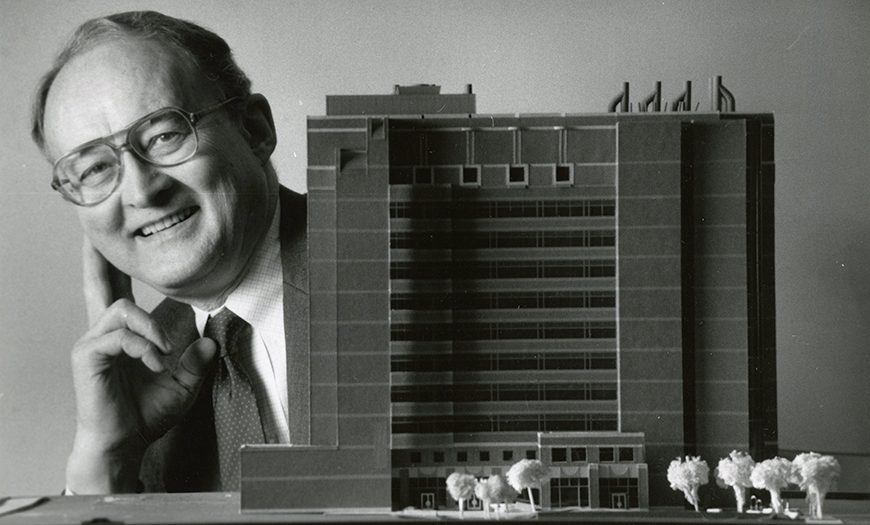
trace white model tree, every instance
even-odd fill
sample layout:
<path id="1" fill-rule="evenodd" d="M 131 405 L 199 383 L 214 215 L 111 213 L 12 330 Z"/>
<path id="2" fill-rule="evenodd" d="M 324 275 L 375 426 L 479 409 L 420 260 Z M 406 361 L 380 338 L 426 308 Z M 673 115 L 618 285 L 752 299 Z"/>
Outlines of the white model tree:
<path id="1" fill-rule="evenodd" d="M 476 483 L 475 477 L 466 473 L 454 472 L 447 477 L 446 481 L 447 489 L 451 497 L 458 502 L 460 518 L 462 518 L 464 513 L 465 501 L 473 496 Z"/>
<path id="2" fill-rule="evenodd" d="M 508 483 L 518 492 L 522 492 L 525 488 L 528 492 L 530 502 L 533 512 L 537 512 L 532 492 L 532 488 L 538 488 L 549 479 L 549 470 L 540 460 L 527 459 L 523 459 L 511 466 L 507 474 Z"/>
<path id="3" fill-rule="evenodd" d="M 833 456 L 810 452 L 797 455 L 792 463 L 792 482 L 796 483 L 800 488 L 806 492 L 810 515 L 818 519 L 823 518 L 823 505 L 825 497 L 835 480 L 839 477 L 841 470 L 839 463 Z"/>
<path id="4" fill-rule="evenodd" d="M 492 487 L 485 478 L 481 480 L 477 480 L 474 489 L 474 494 L 482 503 L 486 518 L 490 519 L 490 507 L 491 503 L 494 498 L 494 494 L 492 492 Z"/>
<path id="5" fill-rule="evenodd" d="M 682 491 L 687 501 L 694 506 L 695 511 L 699 511 L 699 499 L 698 490 L 700 486 L 709 483 L 709 468 L 706 462 L 697 456 L 686 456 L 684 460 L 680 458 L 676 458 L 670 463 L 667 474 L 667 478 L 672 489 Z"/>
<path id="6" fill-rule="evenodd" d="M 724 483 L 724 485 L 732 488 L 734 492 L 736 500 L 738 513 L 743 513 L 746 501 L 746 489 L 753 486 L 750 478 L 755 462 L 749 454 L 743 451 L 733 450 L 728 457 L 720 459 L 716 471 L 716 477 Z"/>
<path id="7" fill-rule="evenodd" d="M 502 505 L 505 512 L 509 510 L 509 505 L 515 502 L 518 496 L 517 492 L 513 487 L 512 488 L 501 474 L 496 474 L 487 478 L 487 484 L 489 485 L 492 502 L 498 505 Z"/>
<path id="8" fill-rule="evenodd" d="M 777 457 L 762 461 L 756 464 L 750 476 L 751 482 L 755 488 L 768 490 L 771 495 L 771 505 L 775 514 L 781 514 L 783 510 L 782 500 L 780 494 L 782 489 L 788 486 L 791 470 L 791 462 L 785 458 Z"/>

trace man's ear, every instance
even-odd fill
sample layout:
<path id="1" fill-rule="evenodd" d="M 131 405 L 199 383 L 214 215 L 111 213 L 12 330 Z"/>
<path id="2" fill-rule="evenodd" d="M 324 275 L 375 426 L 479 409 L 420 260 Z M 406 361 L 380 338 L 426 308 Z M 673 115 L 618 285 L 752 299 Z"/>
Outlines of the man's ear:
<path id="1" fill-rule="evenodd" d="M 242 126 L 245 137 L 252 151 L 260 160 L 263 165 L 268 161 L 276 146 L 277 141 L 275 127 L 270 106 L 266 98 L 260 94 L 252 94 L 247 98 L 242 119 Z"/>

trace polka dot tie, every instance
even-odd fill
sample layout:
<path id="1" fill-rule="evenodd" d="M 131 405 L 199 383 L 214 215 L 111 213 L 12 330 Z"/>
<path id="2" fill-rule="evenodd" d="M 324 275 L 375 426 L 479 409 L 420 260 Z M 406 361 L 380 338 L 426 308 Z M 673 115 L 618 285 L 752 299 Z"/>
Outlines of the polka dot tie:
<path id="1" fill-rule="evenodd" d="M 251 354 L 250 343 L 252 326 L 225 307 L 216 316 L 208 318 L 203 336 L 213 339 L 219 346 L 220 357 L 212 391 L 222 491 L 238 491 L 240 483 L 240 457 L 239 450 L 242 444 L 255 444 L 264 442 L 264 435 L 254 388 L 249 380 Z"/>

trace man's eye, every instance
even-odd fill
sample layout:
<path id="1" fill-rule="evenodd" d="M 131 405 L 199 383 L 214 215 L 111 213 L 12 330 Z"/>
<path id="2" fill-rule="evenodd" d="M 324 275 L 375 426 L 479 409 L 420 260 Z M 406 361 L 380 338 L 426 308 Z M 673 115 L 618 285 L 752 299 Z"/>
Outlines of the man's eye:
<path id="1" fill-rule="evenodd" d="M 95 184 L 101 182 L 111 171 L 112 165 L 106 162 L 99 162 L 94 164 L 82 172 L 79 177 L 79 182 L 86 184 Z"/>
<path id="2" fill-rule="evenodd" d="M 158 148 L 178 143 L 184 139 L 184 134 L 176 131 L 168 131 L 155 136 L 149 140 L 148 145 L 149 150 L 156 147 Z"/>

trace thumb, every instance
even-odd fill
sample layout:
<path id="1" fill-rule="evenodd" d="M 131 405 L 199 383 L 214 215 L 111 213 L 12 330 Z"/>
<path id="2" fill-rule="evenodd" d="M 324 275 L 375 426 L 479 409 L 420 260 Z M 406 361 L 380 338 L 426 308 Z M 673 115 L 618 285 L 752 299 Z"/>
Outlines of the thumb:
<path id="1" fill-rule="evenodd" d="M 200 338 L 188 346 L 181 355 L 176 368 L 171 377 L 191 394 L 195 394 L 208 374 L 209 368 L 217 353 L 217 344 L 209 338 Z"/>

